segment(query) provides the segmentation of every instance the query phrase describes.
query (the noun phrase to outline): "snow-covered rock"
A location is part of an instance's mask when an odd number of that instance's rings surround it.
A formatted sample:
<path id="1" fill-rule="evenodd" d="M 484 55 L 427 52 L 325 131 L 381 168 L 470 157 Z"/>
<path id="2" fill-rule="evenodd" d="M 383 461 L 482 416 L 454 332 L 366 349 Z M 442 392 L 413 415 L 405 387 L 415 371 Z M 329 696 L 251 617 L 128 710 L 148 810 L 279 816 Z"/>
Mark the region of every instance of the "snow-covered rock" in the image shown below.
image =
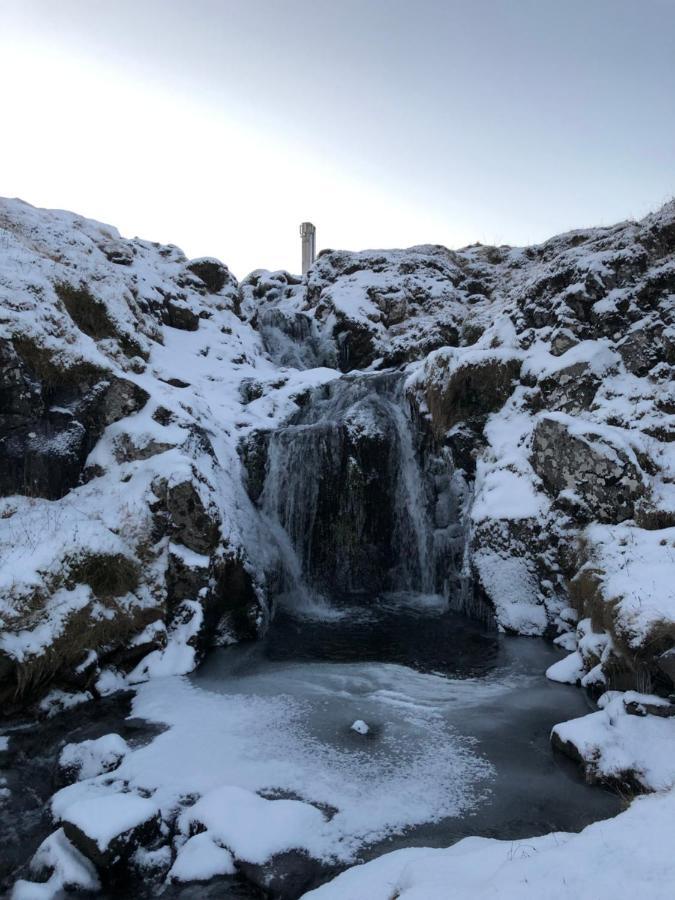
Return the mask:
<path id="1" fill-rule="evenodd" d="M 0 691 L 7 704 L 53 688 L 91 692 L 196 664 L 210 644 L 259 635 L 270 618 L 270 596 L 282 588 L 289 547 L 261 507 L 270 454 L 282 424 L 298 461 L 326 394 L 343 398 L 342 374 L 404 366 L 405 394 L 395 401 L 415 435 L 411 447 L 369 386 L 336 416 L 341 446 L 309 457 L 335 470 L 321 488 L 319 471 L 304 472 L 306 491 L 322 509 L 305 553 L 291 533 L 291 551 L 313 561 L 298 571 L 347 592 L 377 584 L 367 565 L 396 569 L 383 550 L 387 531 L 414 535 L 417 560 L 410 570 L 429 576 L 425 589 L 450 593 L 454 603 L 492 619 L 502 628 L 532 635 L 567 630 L 568 581 L 580 616 L 611 636 L 613 660 L 640 655 L 640 664 L 624 663 L 636 682 L 671 677 L 656 662 L 673 648 L 672 612 L 641 577 L 628 592 L 606 578 L 607 609 L 619 592 L 618 615 L 605 615 L 574 586 L 590 578 L 588 556 L 599 553 L 598 523 L 645 532 L 628 564 L 661 570 L 670 566 L 668 529 L 675 523 L 674 390 L 675 203 L 638 222 L 572 232 L 531 248 L 420 246 L 405 250 L 322 253 L 306 278 L 258 270 L 238 284 L 224 264 L 209 258 L 188 261 L 177 247 L 124 239 L 112 228 L 66 212 L 37 210 L 19 201 L 1 201 L 3 253 L 0 263 L 0 459 L 0 551 L 5 562 L 0 587 Z M 419 470 L 404 492 L 418 506 L 408 524 L 384 511 L 401 501 L 400 478 L 382 478 L 370 456 L 392 455 L 390 471 Z M 331 512 L 325 505 L 347 485 L 351 499 Z M 280 524 L 303 519 L 297 505 L 277 514 Z M 284 502 L 293 505 L 300 495 L 287 490 Z M 327 537 L 340 533 L 339 555 Z M 474 589 L 458 592 L 470 574 Z M 624 565 L 613 550 L 611 566 Z"/>
<path id="2" fill-rule="evenodd" d="M 126 741 L 119 734 L 108 734 L 94 740 L 88 740 L 75 744 L 67 744 L 63 749 L 59 758 L 60 780 L 65 783 L 83 780 L 111 771 L 118 767 L 129 749 Z"/>
<path id="3" fill-rule="evenodd" d="M 577 719 L 556 725 L 552 732 L 552 744 L 582 764 L 588 781 L 601 781 L 629 790 L 665 791 L 675 786 L 675 760 L 672 753 L 672 747 L 675 740 L 675 705 L 662 698 L 631 692 L 608 691 L 599 698 L 599 711 Z"/>

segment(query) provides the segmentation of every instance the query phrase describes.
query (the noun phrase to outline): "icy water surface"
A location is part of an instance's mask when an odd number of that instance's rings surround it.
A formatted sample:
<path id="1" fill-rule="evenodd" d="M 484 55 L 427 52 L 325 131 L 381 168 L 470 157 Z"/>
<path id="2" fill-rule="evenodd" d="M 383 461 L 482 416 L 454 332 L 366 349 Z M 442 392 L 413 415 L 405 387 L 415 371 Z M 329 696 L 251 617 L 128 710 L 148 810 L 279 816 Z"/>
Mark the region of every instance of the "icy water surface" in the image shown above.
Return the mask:
<path id="1" fill-rule="evenodd" d="M 515 839 L 556 830 L 574 831 L 620 810 L 617 796 L 584 783 L 574 766 L 550 750 L 549 735 L 552 724 L 587 713 L 589 704 L 582 690 L 546 681 L 545 668 L 562 655 L 543 640 L 501 636 L 446 610 L 438 598 L 400 596 L 374 599 L 369 606 L 314 611 L 314 618 L 280 611 L 265 641 L 214 651 L 193 676 L 155 679 L 138 687 L 131 719 L 127 697 L 113 697 L 35 727 L 29 722 L 14 725 L 19 751 L 6 775 L 12 795 L 0 825 L 0 884 L 8 885 L 40 841 L 53 828 L 46 813 L 56 758 L 63 744 L 118 730 L 136 749 L 116 773 L 136 788 L 146 788 L 170 805 L 172 796 L 200 795 L 226 783 L 267 796 L 297 798 L 322 808 L 326 821 L 323 830 L 306 836 L 307 853 L 285 854 L 267 871 L 243 866 L 241 876 L 182 886 L 150 885 L 135 892 L 137 897 L 202 898 L 258 897 L 269 872 L 281 888 L 264 895 L 292 900 L 346 866 L 403 846 L 445 846 L 469 834 Z M 368 723 L 367 735 L 350 728 L 357 719 Z M 101 897 L 126 896 L 107 890 Z"/>
<path id="2" fill-rule="evenodd" d="M 402 596 L 319 621 L 280 613 L 266 641 L 215 652 L 191 679 L 200 689 L 232 696 L 257 698 L 292 697 L 299 711 L 297 727 L 314 748 L 307 769 L 307 795 L 322 776 L 335 780 L 333 772 L 321 773 L 322 759 L 327 766 L 342 765 L 346 793 L 363 796 L 363 825 L 372 825 L 374 840 L 360 850 L 360 859 L 408 845 L 444 846 L 465 835 L 476 834 L 511 839 L 557 830 L 576 831 L 595 820 L 617 814 L 620 804 L 615 794 L 585 784 L 574 766 L 550 749 L 549 734 L 553 724 L 587 713 L 591 706 L 582 690 L 549 682 L 543 672 L 563 654 L 543 640 L 499 635 L 426 599 Z M 410 822 L 383 837 L 376 833 L 385 820 L 405 819 L 407 810 Z M 355 720 L 365 720 L 371 731 L 362 736 L 349 728 Z M 353 810 L 344 817 L 347 832 L 358 819 Z M 381 803 L 383 816 L 372 808 Z M 391 792 L 404 799 L 399 805 Z"/>

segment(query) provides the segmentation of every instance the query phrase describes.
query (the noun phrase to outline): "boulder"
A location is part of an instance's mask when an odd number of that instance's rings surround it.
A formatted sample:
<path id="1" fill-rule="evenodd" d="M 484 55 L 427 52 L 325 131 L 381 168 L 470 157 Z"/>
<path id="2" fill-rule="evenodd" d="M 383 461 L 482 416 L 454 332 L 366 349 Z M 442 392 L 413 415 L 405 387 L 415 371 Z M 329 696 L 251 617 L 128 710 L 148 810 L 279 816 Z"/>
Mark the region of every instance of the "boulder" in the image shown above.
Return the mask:
<path id="1" fill-rule="evenodd" d="M 94 796 L 77 801 L 67 808 L 61 817 L 61 824 L 68 840 L 87 858 L 93 863 L 106 880 L 114 880 L 123 875 L 131 856 L 139 847 L 147 845 L 158 837 L 160 821 L 157 805 L 153 801 L 129 792 Z"/>
<path id="2" fill-rule="evenodd" d="M 206 287 L 209 293 L 213 294 L 217 294 L 227 285 L 231 285 L 236 287 L 236 281 L 229 271 L 227 267 L 218 260 L 213 258 L 205 257 L 193 260 L 189 263 L 187 267 Z"/>
<path id="3" fill-rule="evenodd" d="M 134 259 L 133 245 L 121 240 L 112 240 L 100 245 L 101 250 L 109 261 L 115 264 L 128 266 L 132 264 Z"/>
<path id="4" fill-rule="evenodd" d="M 558 410 L 569 413 L 585 411 L 590 408 L 601 381 L 600 376 L 593 371 L 591 365 L 585 361 L 580 361 L 558 370 L 539 380 L 538 385 L 541 391 L 544 405 L 549 410 Z"/>
<path id="5" fill-rule="evenodd" d="M 519 376 L 522 361 L 507 351 L 497 350 L 468 350 L 443 350 L 433 354 L 425 364 L 420 390 L 430 414 L 433 430 L 438 440 L 444 439 L 448 431 L 459 423 L 467 423 L 475 430 L 481 430 L 489 414 L 500 408 L 512 393 L 515 379 Z"/>
<path id="6" fill-rule="evenodd" d="M 609 431 L 597 432 L 589 424 L 587 432 L 579 422 L 568 417 L 545 415 L 539 419 L 534 431 L 531 464 L 547 489 L 554 496 L 566 491 L 579 494 L 595 518 L 603 522 L 620 522 L 633 516 L 635 503 L 645 494 L 646 488 L 642 472 L 626 450 L 613 441 Z"/>
<path id="7" fill-rule="evenodd" d="M 118 768 L 128 751 L 128 746 L 126 742 L 120 735 L 112 733 L 96 739 L 66 744 L 59 757 L 56 781 L 58 786 L 62 786 L 110 772 Z"/>
<path id="8" fill-rule="evenodd" d="M 164 322 L 171 327 L 181 330 L 190 331 L 198 331 L 200 318 L 187 303 L 176 298 L 166 297 L 164 303 Z"/>
<path id="9" fill-rule="evenodd" d="M 667 329 L 663 321 L 659 319 L 650 319 L 639 323 L 617 344 L 617 349 L 623 360 L 625 367 L 634 374 L 640 376 L 646 375 L 651 369 L 664 360 L 671 364 L 675 363 L 675 333 L 672 327 Z"/>
<path id="10" fill-rule="evenodd" d="M 164 481 L 164 504 L 169 517 L 170 534 L 173 540 L 198 554 L 208 554 L 215 549 L 221 538 L 219 516 L 214 506 L 205 503 L 193 479 L 186 479 L 167 485 Z M 161 491 L 161 486 L 155 489 Z"/>

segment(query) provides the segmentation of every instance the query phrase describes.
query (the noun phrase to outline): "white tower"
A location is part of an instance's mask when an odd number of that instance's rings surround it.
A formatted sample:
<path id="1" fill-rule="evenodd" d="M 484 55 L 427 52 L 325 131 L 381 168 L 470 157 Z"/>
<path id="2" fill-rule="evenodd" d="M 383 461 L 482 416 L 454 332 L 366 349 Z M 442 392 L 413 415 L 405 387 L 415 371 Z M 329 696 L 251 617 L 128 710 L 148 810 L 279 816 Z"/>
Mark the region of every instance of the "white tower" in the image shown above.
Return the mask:
<path id="1" fill-rule="evenodd" d="M 300 231 L 302 247 L 302 274 L 306 275 L 310 267 L 313 263 L 315 259 L 315 248 L 316 230 L 313 224 L 309 222 L 303 222 L 300 226 Z"/>

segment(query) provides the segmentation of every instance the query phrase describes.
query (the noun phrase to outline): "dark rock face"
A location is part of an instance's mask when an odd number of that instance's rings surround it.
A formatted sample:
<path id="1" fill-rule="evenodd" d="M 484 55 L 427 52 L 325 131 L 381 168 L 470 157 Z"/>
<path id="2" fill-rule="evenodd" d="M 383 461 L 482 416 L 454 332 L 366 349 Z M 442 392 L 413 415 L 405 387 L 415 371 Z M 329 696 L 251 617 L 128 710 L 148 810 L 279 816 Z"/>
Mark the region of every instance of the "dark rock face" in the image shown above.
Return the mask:
<path id="1" fill-rule="evenodd" d="M 467 424 L 474 430 L 481 430 L 489 414 L 500 408 L 513 391 L 514 381 L 519 376 L 521 361 L 517 358 L 505 358 L 502 354 L 486 352 L 480 358 L 455 364 L 451 354 L 437 356 L 432 360 L 424 386 L 424 395 L 435 433 L 439 439 L 443 439 L 449 430 L 460 423 Z"/>
<path id="2" fill-rule="evenodd" d="M 23 345 L 21 351 L 8 342 L 0 352 L 0 397 L 3 401 L 0 414 L 0 495 L 22 494 L 58 500 L 79 482 L 87 456 L 107 426 L 142 408 L 147 399 L 147 393 L 132 382 L 91 367 L 80 371 L 67 367 L 61 369 L 38 349 Z"/>
<path id="3" fill-rule="evenodd" d="M 114 240 L 104 243 L 99 247 L 109 261 L 118 265 L 123 265 L 127 266 L 132 264 L 134 260 L 134 256 L 133 247 L 127 242 L 120 240 Z"/>
<path id="4" fill-rule="evenodd" d="M 618 523 L 633 516 L 635 502 L 645 494 L 644 480 L 638 467 L 632 462 L 623 448 L 612 444 L 606 434 L 595 434 L 591 431 L 584 434 L 575 433 L 567 421 L 544 416 L 534 430 L 532 465 L 550 492 L 555 495 L 564 491 L 579 494 L 595 517 L 601 521 Z"/>
<path id="5" fill-rule="evenodd" d="M 235 639 L 244 640 L 255 638 L 261 629 L 261 623 L 265 618 L 265 604 L 244 561 L 236 557 L 229 557 L 224 554 L 213 557 L 186 558 L 173 544 L 166 578 L 167 590 L 167 619 L 172 624 L 181 613 L 181 606 L 185 600 L 198 600 L 202 609 L 203 619 L 197 638 L 193 645 L 201 657 L 212 646 L 230 642 Z"/>
<path id="6" fill-rule="evenodd" d="M 209 554 L 217 546 L 220 536 L 219 520 L 216 510 L 206 506 L 195 484 L 191 479 L 167 486 L 164 500 L 169 517 L 171 538 L 198 554 Z"/>
<path id="7" fill-rule="evenodd" d="M 554 374 L 541 379 L 538 384 L 541 391 L 544 408 L 551 410 L 558 410 L 569 413 L 577 413 L 590 408 L 592 404 L 601 380 L 600 376 L 594 374 L 588 362 L 578 362 L 559 370 Z"/>
<path id="8" fill-rule="evenodd" d="M 187 267 L 206 287 L 207 291 L 212 294 L 217 294 L 227 285 L 232 285 L 236 286 L 236 281 L 229 271 L 227 267 L 218 260 L 210 258 L 200 258 L 190 262 Z"/>
<path id="9" fill-rule="evenodd" d="M 196 331 L 199 327 L 199 316 L 191 309 L 189 305 L 179 299 L 167 298 L 164 305 L 164 322 L 171 327 L 181 330 L 190 331 Z"/>

